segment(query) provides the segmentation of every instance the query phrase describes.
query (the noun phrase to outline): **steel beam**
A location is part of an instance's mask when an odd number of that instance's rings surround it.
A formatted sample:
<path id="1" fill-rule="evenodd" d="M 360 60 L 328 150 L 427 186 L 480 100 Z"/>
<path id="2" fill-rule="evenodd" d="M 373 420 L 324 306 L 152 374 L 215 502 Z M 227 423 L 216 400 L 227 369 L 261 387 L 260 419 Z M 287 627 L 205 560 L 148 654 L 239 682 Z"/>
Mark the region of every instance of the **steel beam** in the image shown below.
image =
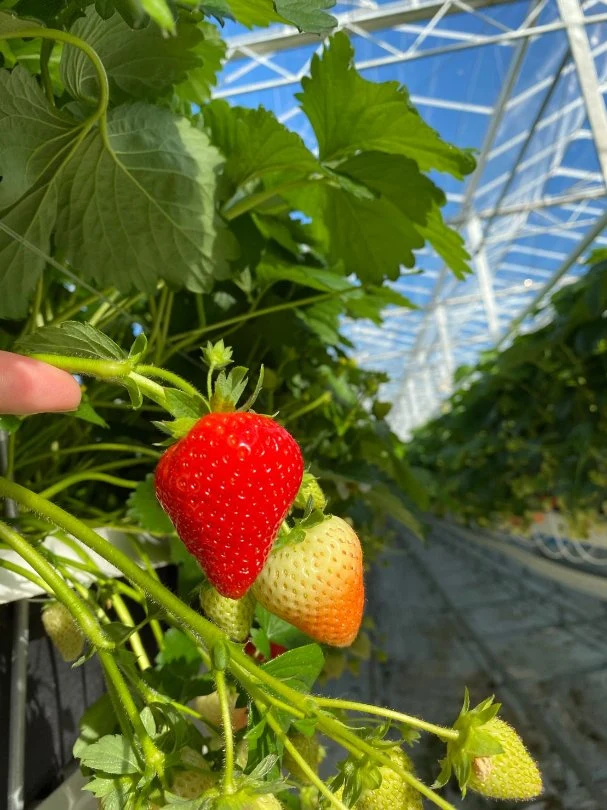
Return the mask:
<path id="1" fill-rule="evenodd" d="M 571 52 L 576 67 L 581 93 L 584 101 L 589 122 L 593 135 L 604 183 L 607 187 L 607 113 L 586 28 L 586 19 L 579 0 L 557 0 L 560 16 L 565 24 Z"/>
<path id="2" fill-rule="evenodd" d="M 467 228 L 473 264 L 477 274 L 480 293 L 484 308 L 486 317 L 489 337 L 493 340 L 497 340 L 499 335 L 499 318 L 494 293 L 492 277 L 484 246 L 483 232 L 480 220 L 475 217 L 471 217 Z"/>
<path id="3" fill-rule="evenodd" d="M 365 32 L 392 29 L 404 24 L 425 21 L 431 19 L 440 12 L 449 15 L 462 13 L 462 9 L 453 3 L 433 0 L 418 2 L 414 0 L 398 0 L 397 2 L 387 3 L 371 8 L 359 9 L 335 15 L 337 22 L 337 29 L 355 27 Z M 244 47 L 251 53 L 264 54 L 277 52 L 319 43 L 319 36 L 312 34 L 301 34 L 292 26 L 278 26 L 268 31 L 256 31 L 227 38 L 229 58 L 234 60 L 246 56 L 239 50 Z M 486 8 L 514 1 L 515 0 L 471 0 L 466 4 L 473 10 Z"/>
<path id="4" fill-rule="evenodd" d="M 520 325 L 542 302 L 547 294 L 579 259 L 585 251 L 607 227 L 607 211 L 599 219 L 595 225 L 586 235 L 554 273 L 529 304 L 511 323 L 506 333 L 502 336 L 497 345 L 501 345 L 518 330 Z"/>

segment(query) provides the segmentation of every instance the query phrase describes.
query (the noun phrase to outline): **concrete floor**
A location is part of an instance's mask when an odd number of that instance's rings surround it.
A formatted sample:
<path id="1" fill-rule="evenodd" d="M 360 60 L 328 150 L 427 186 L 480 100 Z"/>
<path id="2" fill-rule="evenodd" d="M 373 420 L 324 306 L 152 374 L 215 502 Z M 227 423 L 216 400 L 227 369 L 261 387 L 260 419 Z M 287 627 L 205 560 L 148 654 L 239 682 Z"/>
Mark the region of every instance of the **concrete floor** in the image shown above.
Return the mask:
<path id="1" fill-rule="evenodd" d="M 388 653 L 387 663 L 370 662 L 362 667 L 360 679 L 347 676 L 327 686 L 334 695 L 378 703 L 443 724 L 454 722 L 466 685 L 475 704 L 493 692 L 504 705 L 503 714 L 521 733 L 544 772 L 546 788 L 544 797 L 525 806 L 534 810 L 607 810 L 607 605 L 528 573 L 511 561 L 497 560 L 443 527 L 435 530 L 424 547 L 413 537 L 403 536 L 368 576 L 368 612 L 376 622 L 379 645 Z M 421 777 L 430 783 L 437 774 L 436 762 L 442 755 L 442 744 L 426 738 L 411 751 Z M 463 801 L 457 790 L 446 790 L 444 794 L 458 809 L 479 810 L 510 805 L 490 801 L 471 793 Z"/>

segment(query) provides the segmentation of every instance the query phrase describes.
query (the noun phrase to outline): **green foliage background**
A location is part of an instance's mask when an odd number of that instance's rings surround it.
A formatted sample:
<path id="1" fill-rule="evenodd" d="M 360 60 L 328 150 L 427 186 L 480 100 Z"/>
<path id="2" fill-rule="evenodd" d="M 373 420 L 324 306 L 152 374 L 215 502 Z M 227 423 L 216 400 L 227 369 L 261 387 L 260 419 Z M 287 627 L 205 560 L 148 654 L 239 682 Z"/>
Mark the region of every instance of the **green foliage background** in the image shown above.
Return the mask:
<path id="1" fill-rule="evenodd" d="M 439 512 L 447 512 L 485 525 L 499 523 L 513 516 L 529 518 L 533 512 L 558 508 L 566 514 L 576 529 L 584 531 L 604 513 L 607 470 L 606 373 L 607 332 L 604 313 L 607 307 L 607 253 L 596 250 L 589 262 L 592 266 L 582 278 L 558 291 L 537 315 L 546 325 L 517 337 L 506 350 L 487 353 L 478 367 L 460 369 L 461 385 L 448 404 L 445 413 L 418 430 L 410 447 L 410 460 L 433 474 L 432 504 Z"/>
<path id="2" fill-rule="evenodd" d="M 440 213 L 446 197 L 427 174 L 434 169 L 461 178 L 475 167 L 472 156 L 443 141 L 420 117 L 402 86 L 368 82 L 353 68 L 353 49 L 345 33 L 335 34 L 313 61 L 297 98 L 317 138 L 317 155 L 267 110 L 234 107 L 210 98 L 225 52 L 218 23 L 229 17 L 251 27 L 286 20 L 311 33 L 328 34 L 335 23 L 322 0 L 168 5 L 161 0 L 111 2 L 2 0 L 0 7 L 0 257 L 1 347 L 8 349 L 41 326 L 58 326 L 69 320 L 89 322 L 122 346 L 130 345 L 134 323 L 149 337 L 147 362 L 166 366 L 199 386 L 204 382 L 199 347 L 208 339 L 225 338 L 239 364 L 267 369 L 258 410 L 275 414 L 292 430 L 331 498 L 331 509 L 355 519 L 371 551 L 385 542 L 385 518 L 390 515 L 421 532 L 416 510 L 426 505 L 426 493 L 407 463 L 405 450 L 384 421 L 390 406 L 378 399 L 384 376 L 359 369 L 348 357 L 349 343 L 339 330 L 343 316 L 380 322 L 386 307 L 412 304 L 388 284 L 415 266 L 415 251 L 430 243 L 458 277 L 469 271 L 462 238 L 445 224 Z M 132 412 L 121 388 L 111 392 L 106 383 L 87 383 L 86 400 L 76 416 L 25 419 L 12 444 L 20 480 L 39 489 L 54 487 L 55 497 L 88 519 L 128 526 L 145 519 L 125 506 L 125 493 L 106 481 L 87 482 L 85 473 L 119 469 L 126 480 L 142 481 L 155 460 L 137 455 L 136 447 L 149 447 L 160 438 L 149 420 L 154 408 Z M 99 442 L 129 446 L 122 457 L 101 449 L 70 452 Z M 52 351 L 45 331 L 37 351 Z"/>

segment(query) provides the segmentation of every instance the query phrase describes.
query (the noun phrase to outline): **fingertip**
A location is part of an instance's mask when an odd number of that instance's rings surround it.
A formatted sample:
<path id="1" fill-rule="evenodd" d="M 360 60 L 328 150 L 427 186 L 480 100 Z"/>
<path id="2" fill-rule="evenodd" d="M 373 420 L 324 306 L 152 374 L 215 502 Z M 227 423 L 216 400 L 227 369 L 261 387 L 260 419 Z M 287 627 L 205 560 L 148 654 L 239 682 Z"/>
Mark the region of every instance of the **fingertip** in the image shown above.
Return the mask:
<path id="1" fill-rule="evenodd" d="M 81 400 L 81 392 L 79 384 L 69 373 L 40 361 L 8 352 L 0 351 L 0 413 L 8 413 L 22 415 L 49 412 L 65 412 L 77 409 Z"/>

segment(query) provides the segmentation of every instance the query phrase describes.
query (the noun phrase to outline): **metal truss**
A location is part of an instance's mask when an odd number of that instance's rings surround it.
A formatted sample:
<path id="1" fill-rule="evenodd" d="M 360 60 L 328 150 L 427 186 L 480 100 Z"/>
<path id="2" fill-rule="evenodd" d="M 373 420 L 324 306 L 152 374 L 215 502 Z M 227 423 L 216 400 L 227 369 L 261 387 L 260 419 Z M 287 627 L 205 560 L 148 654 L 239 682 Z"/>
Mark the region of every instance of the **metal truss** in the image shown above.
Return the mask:
<path id="1" fill-rule="evenodd" d="M 531 327 L 529 315 L 551 290 L 576 278 L 582 271 L 579 262 L 592 244 L 607 244 L 601 233 L 607 225 L 607 112 L 604 95 L 607 91 L 607 5 L 599 0 L 530 0 L 526 10 L 508 0 L 398 0 L 394 2 L 360 0 L 337 5 L 338 26 L 352 37 L 358 69 L 375 80 L 395 79 L 409 86 L 413 100 L 430 123 L 462 147 L 480 142 L 477 168 L 462 190 L 448 183 L 446 220 L 466 238 L 474 275 L 459 283 L 428 247 L 417 254 L 423 276 L 404 276 L 395 286 L 417 304 L 418 310 L 388 309 L 384 326 L 345 321 L 344 330 L 355 346 L 354 355 L 362 366 L 388 371 L 391 379 L 383 394 L 394 402 L 391 424 L 405 438 L 413 428 L 434 414 L 451 391 L 453 374 L 460 364 L 474 364 L 479 352 L 506 341 L 518 330 Z M 249 106 L 260 104 L 274 109 L 282 122 L 296 130 L 313 149 L 314 139 L 293 95 L 320 45 L 317 39 L 279 25 L 265 31 L 228 36 L 228 59 L 215 95 Z M 463 76 L 463 80 L 444 81 L 444 75 Z M 416 78 L 422 74 L 429 80 L 416 87 Z M 492 94 L 484 85 L 492 72 Z"/>

